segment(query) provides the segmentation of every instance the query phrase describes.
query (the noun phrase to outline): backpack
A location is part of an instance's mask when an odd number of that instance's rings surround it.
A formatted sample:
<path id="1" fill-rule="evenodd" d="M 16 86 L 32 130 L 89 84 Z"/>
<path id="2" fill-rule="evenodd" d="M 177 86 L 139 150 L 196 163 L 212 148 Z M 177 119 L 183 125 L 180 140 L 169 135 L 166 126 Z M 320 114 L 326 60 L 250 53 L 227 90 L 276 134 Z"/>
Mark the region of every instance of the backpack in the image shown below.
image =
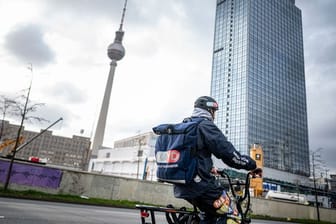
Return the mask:
<path id="1" fill-rule="evenodd" d="M 197 161 L 197 150 L 198 128 L 198 124 L 205 119 L 203 118 L 186 118 L 183 122 L 176 124 L 162 124 L 152 128 L 155 134 L 159 135 L 155 145 L 155 153 L 157 168 L 157 172 L 156 174 L 159 181 L 177 184 L 187 184 L 191 182 L 196 175 Z"/>

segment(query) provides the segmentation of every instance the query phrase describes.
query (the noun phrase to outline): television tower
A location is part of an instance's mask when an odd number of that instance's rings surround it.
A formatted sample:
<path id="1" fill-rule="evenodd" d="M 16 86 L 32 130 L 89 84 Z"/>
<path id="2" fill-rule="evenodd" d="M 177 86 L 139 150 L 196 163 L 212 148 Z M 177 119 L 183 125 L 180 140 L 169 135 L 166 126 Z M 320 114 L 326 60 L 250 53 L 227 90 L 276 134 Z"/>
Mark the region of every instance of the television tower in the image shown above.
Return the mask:
<path id="1" fill-rule="evenodd" d="M 127 0 L 125 0 L 119 30 L 116 31 L 116 35 L 113 43 L 108 46 L 107 53 L 108 57 L 112 60 L 110 64 L 110 69 L 106 86 L 103 100 L 96 129 L 92 144 L 91 153 L 91 158 L 97 158 L 98 150 L 102 148 L 106 123 L 110 99 L 114 77 L 115 69 L 117 65 L 117 61 L 121 60 L 125 54 L 125 50 L 122 44 L 123 35 L 124 35 L 123 27 L 123 23 L 125 15 Z"/>

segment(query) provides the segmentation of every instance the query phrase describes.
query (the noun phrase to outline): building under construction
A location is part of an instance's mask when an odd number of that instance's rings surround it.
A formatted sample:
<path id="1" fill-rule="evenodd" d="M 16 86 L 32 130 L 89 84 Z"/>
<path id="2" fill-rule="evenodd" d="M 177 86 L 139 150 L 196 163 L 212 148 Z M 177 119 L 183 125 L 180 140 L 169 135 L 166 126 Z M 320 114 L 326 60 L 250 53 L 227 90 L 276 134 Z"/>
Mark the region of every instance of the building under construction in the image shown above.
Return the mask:
<path id="1" fill-rule="evenodd" d="M 90 138 L 86 137 L 73 135 L 72 138 L 52 135 L 52 131 L 47 131 L 38 137 L 19 151 L 16 154 L 15 158 L 20 159 L 27 160 L 42 161 L 49 165 L 85 170 L 88 164 L 90 143 Z M 18 131 L 20 127 L 19 125 L 12 124 L 8 121 L 4 121 L 1 135 L 0 150 L 0 154 L 2 157 L 6 157 L 10 156 L 16 141 Z M 20 138 L 20 144 L 23 144 L 36 136 L 40 133 L 27 130 L 23 128 Z"/>

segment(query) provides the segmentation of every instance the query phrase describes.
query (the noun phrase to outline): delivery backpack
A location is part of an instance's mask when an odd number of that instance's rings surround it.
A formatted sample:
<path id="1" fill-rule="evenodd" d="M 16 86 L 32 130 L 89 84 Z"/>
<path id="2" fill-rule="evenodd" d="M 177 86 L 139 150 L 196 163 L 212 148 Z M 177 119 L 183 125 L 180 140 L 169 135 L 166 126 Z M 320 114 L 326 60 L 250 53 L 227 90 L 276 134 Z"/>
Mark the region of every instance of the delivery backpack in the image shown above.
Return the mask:
<path id="1" fill-rule="evenodd" d="M 159 181 L 177 184 L 186 184 L 191 182 L 196 175 L 197 161 L 197 150 L 198 128 L 198 124 L 205 119 L 203 118 L 186 118 L 182 123 L 174 124 L 162 124 L 152 128 L 155 134 L 159 135 L 155 145 L 155 153 L 157 168 L 157 172 L 156 174 Z"/>

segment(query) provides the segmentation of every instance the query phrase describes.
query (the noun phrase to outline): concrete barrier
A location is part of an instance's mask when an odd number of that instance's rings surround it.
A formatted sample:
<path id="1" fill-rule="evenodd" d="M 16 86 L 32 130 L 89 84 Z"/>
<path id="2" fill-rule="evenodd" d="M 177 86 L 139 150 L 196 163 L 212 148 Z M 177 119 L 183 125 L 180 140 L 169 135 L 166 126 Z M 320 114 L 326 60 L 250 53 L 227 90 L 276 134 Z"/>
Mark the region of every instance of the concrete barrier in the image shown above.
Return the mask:
<path id="1" fill-rule="evenodd" d="M 117 200 L 123 200 L 136 201 L 142 203 L 146 203 L 164 205 L 173 204 L 178 207 L 185 206 L 191 206 L 183 200 L 175 199 L 173 196 L 173 187 L 169 184 L 125 178 L 106 175 L 83 172 L 79 172 L 63 170 L 63 176 L 58 193 L 68 194 L 83 195 L 90 197 Z"/>
<path id="2" fill-rule="evenodd" d="M 296 203 L 284 202 L 259 198 L 252 198 L 251 202 L 252 206 L 253 214 L 268 216 L 273 217 L 287 218 L 296 219 L 306 219 L 317 220 L 317 214 L 316 207 L 297 204 Z M 320 219 L 323 221 L 336 222 L 336 210 L 334 209 L 319 208 L 320 215 Z"/>
<path id="3" fill-rule="evenodd" d="M 90 197 L 117 200 L 123 200 L 136 201 L 140 203 L 162 205 L 172 204 L 176 207 L 186 206 L 191 208 L 190 204 L 180 199 L 173 198 L 173 186 L 169 184 L 132 179 L 107 175 L 54 168 L 30 164 L 20 163 L 25 165 L 30 172 L 35 172 L 34 176 L 27 173 L 20 178 L 33 178 L 33 180 L 25 181 L 29 185 L 13 183 L 10 183 L 9 188 L 15 190 L 26 190 L 31 189 L 43 192 L 55 194 L 61 194 L 84 195 Z M 251 198 L 253 214 L 274 217 L 285 218 L 310 219 L 317 220 L 316 209 L 315 207 L 308 206 L 291 203 L 268 200 L 260 198 Z M 34 171 L 34 167 L 38 167 L 39 171 L 43 173 L 40 168 L 55 169 L 54 172 L 49 170 L 49 173 L 55 173 L 62 172 L 58 187 L 54 189 L 55 183 L 53 185 L 47 184 L 43 187 L 33 181 L 40 181 L 35 176 L 47 178 L 44 176 L 39 174 Z M 335 222 L 336 218 L 336 209 L 330 209 L 320 208 L 320 219 L 324 221 Z M 4 175 L 6 172 L 6 165 L 3 165 L 4 161 L 0 160 L 0 166 L 2 162 L 0 173 L 0 186 L 4 185 Z M 55 180 L 54 174 L 53 180 Z"/>

